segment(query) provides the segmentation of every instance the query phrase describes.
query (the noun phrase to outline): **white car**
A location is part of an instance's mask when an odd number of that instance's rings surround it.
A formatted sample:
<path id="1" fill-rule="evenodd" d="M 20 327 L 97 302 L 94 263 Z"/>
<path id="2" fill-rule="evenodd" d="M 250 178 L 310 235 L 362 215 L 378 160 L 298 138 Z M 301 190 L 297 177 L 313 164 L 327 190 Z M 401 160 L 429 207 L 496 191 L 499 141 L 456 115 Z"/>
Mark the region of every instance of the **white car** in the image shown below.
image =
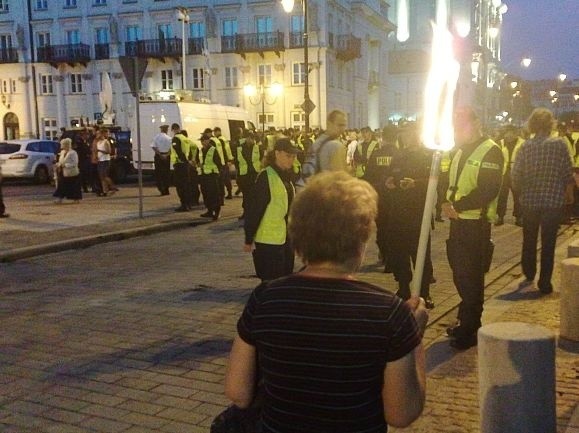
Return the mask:
<path id="1" fill-rule="evenodd" d="M 30 139 L 26 140 L 16 140 L 0 141 L 0 161 L 3 177 L 8 178 L 30 178 L 40 184 L 47 183 L 52 179 L 53 173 L 53 168 L 59 148 L 59 143 L 54 141 L 37 139 Z"/>

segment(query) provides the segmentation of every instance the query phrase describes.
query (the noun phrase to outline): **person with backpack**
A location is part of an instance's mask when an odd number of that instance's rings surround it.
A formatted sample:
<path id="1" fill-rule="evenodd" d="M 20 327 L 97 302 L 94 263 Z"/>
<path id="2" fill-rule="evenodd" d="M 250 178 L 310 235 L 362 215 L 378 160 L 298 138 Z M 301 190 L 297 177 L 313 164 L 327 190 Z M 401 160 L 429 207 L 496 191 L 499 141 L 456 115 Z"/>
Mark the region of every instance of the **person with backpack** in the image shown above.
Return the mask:
<path id="1" fill-rule="evenodd" d="M 348 171 L 348 167 L 346 163 L 346 149 L 341 140 L 341 135 L 345 132 L 347 125 L 347 118 L 345 113 L 338 110 L 334 110 L 328 115 L 326 131 L 319 135 L 312 145 L 308 147 L 305 146 L 305 157 L 301 169 L 302 173 L 301 177 L 296 183 L 297 188 L 303 187 L 309 178 L 315 174 L 324 171 Z"/>

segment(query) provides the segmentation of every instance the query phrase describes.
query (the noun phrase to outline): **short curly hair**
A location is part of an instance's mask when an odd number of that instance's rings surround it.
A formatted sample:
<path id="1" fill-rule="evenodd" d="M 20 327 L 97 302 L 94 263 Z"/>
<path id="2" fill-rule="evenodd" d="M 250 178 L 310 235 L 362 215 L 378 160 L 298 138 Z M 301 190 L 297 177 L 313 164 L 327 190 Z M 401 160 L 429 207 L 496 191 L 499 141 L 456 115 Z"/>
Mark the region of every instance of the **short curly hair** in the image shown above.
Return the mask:
<path id="1" fill-rule="evenodd" d="M 359 258 L 374 229 L 377 212 L 377 193 L 369 183 L 353 177 L 345 172 L 335 171 L 321 173 L 312 177 L 304 190 L 297 194 L 290 211 L 288 229 L 290 239 L 296 252 L 306 264 L 326 262 L 345 264 Z"/>
<path id="2" fill-rule="evenodd" d="M 527 122 L 528 130 L 533 134 L 545 135 L 549 135 L 555 124 L 555 120 L 552 112 L 545 108 L 535 108 L 531 114 Z"/>

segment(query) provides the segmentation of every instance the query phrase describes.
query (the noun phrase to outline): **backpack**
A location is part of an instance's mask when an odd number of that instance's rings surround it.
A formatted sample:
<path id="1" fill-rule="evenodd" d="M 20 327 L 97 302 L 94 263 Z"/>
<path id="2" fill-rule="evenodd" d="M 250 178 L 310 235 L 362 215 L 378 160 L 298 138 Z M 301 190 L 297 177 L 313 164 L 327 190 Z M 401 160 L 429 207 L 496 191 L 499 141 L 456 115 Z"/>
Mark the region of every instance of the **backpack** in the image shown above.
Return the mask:
<path id="1" fill-rule="evenodd" d="M 305 157 L 304 161 L 301 166 L 301 174 L 300 178 L 296 182 L 296 187 L 304 187 L 310 177 L 320 172 L 321 171 L 320 158 L 320 154 L 323 148 L 328 141 L 332 140 L 331 136 L 326 136 L 319 144 L 319 145 L 315 151 L 313 150 L 315 146 L 316 142 L 311 145 L 309 149 L 306 150 Z"/>

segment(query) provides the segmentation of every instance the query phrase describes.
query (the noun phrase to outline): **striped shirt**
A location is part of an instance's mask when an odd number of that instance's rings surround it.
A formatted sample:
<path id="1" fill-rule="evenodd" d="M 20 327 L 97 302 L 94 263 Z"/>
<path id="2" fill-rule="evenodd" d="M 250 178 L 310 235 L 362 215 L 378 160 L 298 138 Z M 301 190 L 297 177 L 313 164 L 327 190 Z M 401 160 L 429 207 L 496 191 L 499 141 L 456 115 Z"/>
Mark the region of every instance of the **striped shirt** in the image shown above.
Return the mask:
<path id="1" fill-rule="evenodd" d="M 364 282 L 329 278 L 314 278 L 294 274 L 257 287 L 252 294 L 237 325 L 239 335 L 244 341 L 257 349 L 259 370 L 262 376 L 265 395 L 263 415 L 264 432 L 287 433 L 385 433 L 387 429 L 384 418 L 382 397 L 383 374 L 386 363 L 400 359 L 412 351 L 420 342 L 418 326 L 408 306 L 400 299 L 389 292 Z"/>
<path id="2" fill-rule="evenodd" d="M 559 138 L 549 138 L 545 136 L 536 136 L 524 143 L 518 153 L 512 171 L 512 181 L 516 191 L 520 192 L 520 202 L 522 206 L 533 209 L 546 208 L 561 208 L 565 202 L 565 190 L 567 185 L 573 182 L 573 168 L 566 144 Z"/>

